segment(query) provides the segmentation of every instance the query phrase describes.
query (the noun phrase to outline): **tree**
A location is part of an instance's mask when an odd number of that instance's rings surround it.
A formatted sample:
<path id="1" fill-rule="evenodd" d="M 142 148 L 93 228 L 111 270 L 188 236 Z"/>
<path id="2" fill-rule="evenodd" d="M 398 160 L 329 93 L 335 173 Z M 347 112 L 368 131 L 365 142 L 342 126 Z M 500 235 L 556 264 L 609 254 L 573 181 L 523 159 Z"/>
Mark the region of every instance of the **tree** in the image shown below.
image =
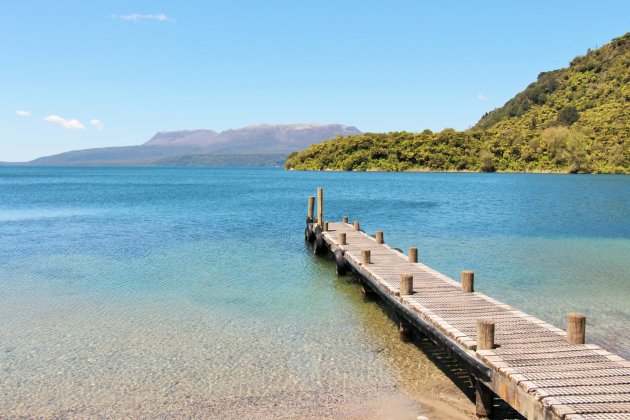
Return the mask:
<path id="1" fill-rule="evenodd" d="M 579 114 L 577 110 L 574 106 L 569 105 L 561 109 L 558 115 L 557 120 L 558 123 L 567 126 L 569 126 L 575 122 L 579 119 Z"/>
<path id="2" fill-rule="evenodd" d="M 584 134 L 576 130 L 570 130 L 566 143 L 566 150 L 568 158 L 569 170 L 572 173 L 586 173 L 590 172 L 589 164 L 589 160 L 587 152 L 588 140 Z"/>
<path id="3" fill-rule="evenodd" d="M 495 159 L 494 154 L 488 150 L 483 150 L 480 155 L 480 169 L 484 172 L 496 172 Z"/>
<path id="4" fill-rule="evenodd" d="M 569 131 L 566 127 L 560 126 L 550 127 L 542 131 L 542 139 L 547 146 L 551 156 L 557 164 L 563 164 L 566 158 L 565 151 L 566 144 Z"/>

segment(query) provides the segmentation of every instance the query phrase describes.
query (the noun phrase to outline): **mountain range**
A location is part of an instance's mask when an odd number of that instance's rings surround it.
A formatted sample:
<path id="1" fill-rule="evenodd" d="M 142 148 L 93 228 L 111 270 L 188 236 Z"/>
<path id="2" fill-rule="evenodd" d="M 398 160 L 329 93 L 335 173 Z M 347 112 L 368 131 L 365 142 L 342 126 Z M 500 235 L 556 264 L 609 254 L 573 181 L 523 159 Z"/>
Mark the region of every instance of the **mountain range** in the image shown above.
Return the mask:
<path id="1" fill-rule="evenodd" d="M 175 165 L 190 166 L 274 166 L 282 164 L 286 155 L 327 139 L 335 137 L 362 134 L 356 127 L 337 124 L 302 124 L 274 125 L 264 124 L 249 126 L 237 129 L 231 129 L 220 132 L 205 129 L 159 132 L 142 145 L 99 148 L 72 151 L 39 158 L 24 164 L 31 165 L 52 166 L 157 165 L 171 166 Z"/>

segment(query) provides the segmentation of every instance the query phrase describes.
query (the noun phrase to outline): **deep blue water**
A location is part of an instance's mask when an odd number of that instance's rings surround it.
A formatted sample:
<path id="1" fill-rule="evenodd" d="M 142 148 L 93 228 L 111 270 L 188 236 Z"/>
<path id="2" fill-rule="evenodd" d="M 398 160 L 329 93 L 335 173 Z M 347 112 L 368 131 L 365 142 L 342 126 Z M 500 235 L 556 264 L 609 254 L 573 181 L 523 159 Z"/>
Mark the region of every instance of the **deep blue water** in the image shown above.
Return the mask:
<path id="1" fill-rule="evenodd" d="M 477 289 L 563 328 L 566 312 L 577 311 L 587 314 L 587 339 L 625 356 L 630 356 L 630 177 L 504 174 L 287 172 L 275 169 L 155 168 L 7 168 L 0 168 L 0 361 L 0 412 L 37 412 L 48 403 L 62 409 L 84 400 L 105 402 L 133 395 L 140 400 L 174 398 L 185 388 L 196 388 L 200 397 L 255 393 L 259 389 L 313 389 L 397 382 L 391 363 L 372 351 L 387 324 L 379 309 L 362 303 L 357 288 L 347 280 L 337 280 L 331 262 L 314 257 L 302 241 L 308 195 L 314 195 L 318 186 L 325 187 L 325 220 L 338 220 L 347 215 L 369 233 L 382 229 L 387 242 L 402 249 L 417 245 L 422 261 L 458 280 L 461 269 L 475 269 Z"/>

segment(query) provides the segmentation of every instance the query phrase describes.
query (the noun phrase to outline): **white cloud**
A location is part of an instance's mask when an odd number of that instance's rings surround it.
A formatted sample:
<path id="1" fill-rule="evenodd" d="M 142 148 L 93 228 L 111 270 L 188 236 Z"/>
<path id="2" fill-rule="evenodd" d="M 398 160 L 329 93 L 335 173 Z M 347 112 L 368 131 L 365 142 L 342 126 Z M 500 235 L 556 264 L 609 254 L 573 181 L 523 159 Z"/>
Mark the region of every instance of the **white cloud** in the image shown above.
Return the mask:
<path id="1" fill-rule="evenodd" d="M 103 130 L 104 129 L 104 125 L 103 122 L 97 119 L 92 119 L 91 121 L 90 119 L 90 124 L 94 127 L 99 130 Z"/>
<path id="2" fill-rule="evenodd" d="M 44 121 L 54 123 L 59 125 L 67 129 L 76 130 L 84 130 L 85 126 L 82 123 L 75 119 L 66 119 L 62 117 L 55 115 L 49 115 L 44 118 Z"/>
<path id="3" fill-rule="evenodd" d="M 16 115 L 24 117 L 27 117 L 31 115 L 31 113 L 30 111 L 22 110 L 16 110 Z"/>
<path id="4" fill-rule="evenodd" d="M 168 16 L 163 13 L 158 14 L 136 14 L 122 15 L 118 17 L 121 19 L 127 21 L 131 21 L 135 22 L 148 20 L 152 20 L 164 22 L 168 21 L 169 22 L 174 22 L 174 19 L 169 18 Z"/>
<path id="5" fill-rule="evenodd" d="M 489 99 L 488 97 L 481 93 L 480 93 L 477 95 L 477 99 L 484 101 Z"/>

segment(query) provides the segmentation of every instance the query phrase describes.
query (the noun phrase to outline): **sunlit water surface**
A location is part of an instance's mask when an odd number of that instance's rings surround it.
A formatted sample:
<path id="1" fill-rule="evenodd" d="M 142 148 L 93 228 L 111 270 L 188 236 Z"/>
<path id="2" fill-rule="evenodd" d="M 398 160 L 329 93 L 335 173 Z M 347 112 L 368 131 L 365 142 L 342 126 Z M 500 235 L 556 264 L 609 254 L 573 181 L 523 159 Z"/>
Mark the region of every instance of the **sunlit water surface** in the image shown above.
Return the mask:
<path id="1" fill-rule="evenodd" d="M 417 245 L 422 261 L 456 279 L 462 269 L 475 269 L 477 289 L 563 328 L 567 311 L 584 312 L 588 318 L 588 339 L 626 357 L 630 356 L 630 177 L 491 174 L 305 173 L 266 169 L 33 168 L 0 168 L 0 413 L 56 413 L 128 404 L 146 405 L 185 400 L 209 401 L 232 396 L 272 395 L 285 392 L 376 389 L 429 381 L 436 372 L 421 354 L 400 343 L 394 325 L 377 304 L 363 302 L 359 289 L 350 279 L 337 279 L 331 261 L 314 257 L 303 241 L 306 196 L 325 186 L 325 218 L 332 221 L 348 215 L 370 233 L 382 228 L 387 242 L 401 248 Z"/>

